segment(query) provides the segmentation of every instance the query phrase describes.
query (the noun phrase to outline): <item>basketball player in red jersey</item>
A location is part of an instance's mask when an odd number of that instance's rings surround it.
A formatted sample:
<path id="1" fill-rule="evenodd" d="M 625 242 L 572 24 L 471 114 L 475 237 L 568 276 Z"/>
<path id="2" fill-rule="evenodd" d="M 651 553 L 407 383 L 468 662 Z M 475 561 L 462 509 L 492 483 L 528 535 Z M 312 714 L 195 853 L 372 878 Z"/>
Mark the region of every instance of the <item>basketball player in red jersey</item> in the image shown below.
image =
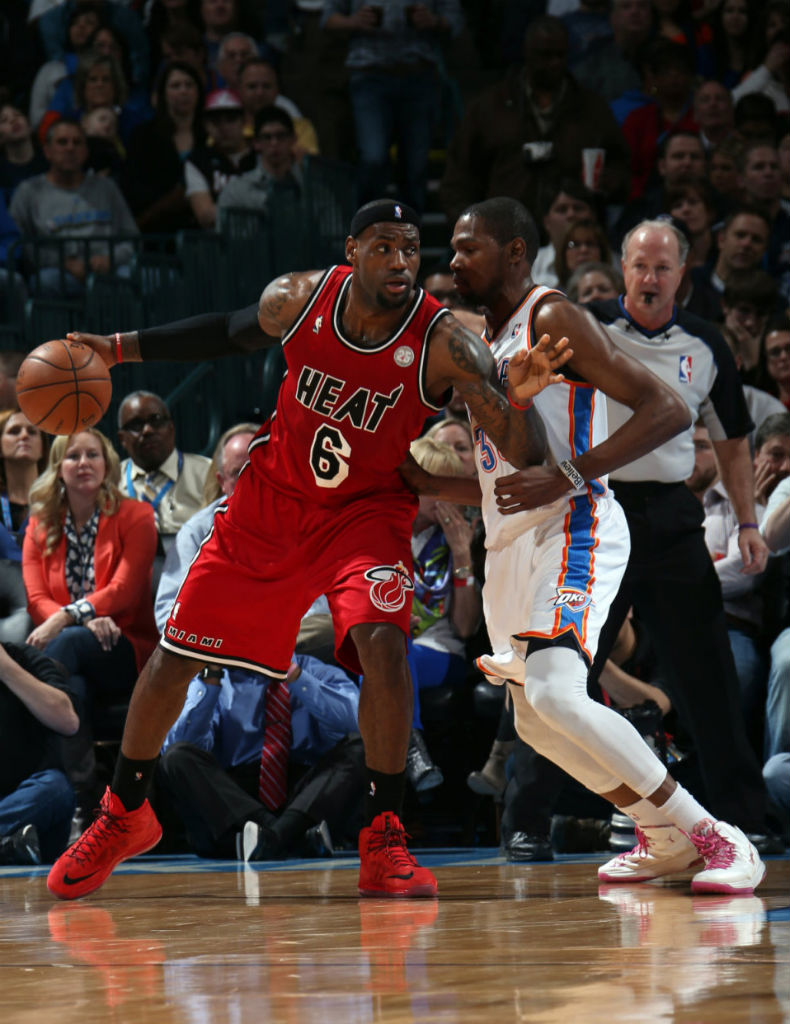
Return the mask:
<path id="1" fill-rule="evenodd" d="M 443 405 L 454 386 L 512 464 L 522 466 L 542 461 L 545 447 L 540 422 L 528 407 L 533 394 L 562 377 L 555 372 L 571 355 L 565 338 L 553 346 L 546 336 L 531 355 L 517 354 L 510 363 L 510 399 L 497 381 L 495 364 L 485 344 L 415 284 L 420 252 L 418 220 L 409 207 L 387 199 L 363 205 L 353 218 L 346 244 L 347 267 L 284 275 L 266 286 L 258 306 L 229 315 L 210 315 L 110 337 L 72 335 L 97 350 L 107 362 L 208 358 L 282 343 L 288 367 L 273 415 L 255 436 L 232 498 L 218 507 L 213 528 L 180 589 L 158 647 L 139 676 L 130 704 L 119 759 L 96 820 L 51 869 L 47 886 L 61 899 L 77 898 L 98 888 L 119 862 L 154 847 L 162 832 L 145 795 L 165 736 L 183 706 L 188 682 L 206 662 L 251 668 L 274 680 L 285 679 L 302 615 L 317 596 L 326 594 L 333 615 L 338 659 L 363 677 L 358 721 L 365 748 L 367 779 L 365 826 L 361 831 L 359 892 L 364 896 L 436 896 L 436 879 L 409 854 L 400 820 L 413 691 L 405 655 L 411 605 L 411 527 L 417 501 L 398 471 L 426 419 Z M 456 477 L 458 487 L 477 487 Z"/>

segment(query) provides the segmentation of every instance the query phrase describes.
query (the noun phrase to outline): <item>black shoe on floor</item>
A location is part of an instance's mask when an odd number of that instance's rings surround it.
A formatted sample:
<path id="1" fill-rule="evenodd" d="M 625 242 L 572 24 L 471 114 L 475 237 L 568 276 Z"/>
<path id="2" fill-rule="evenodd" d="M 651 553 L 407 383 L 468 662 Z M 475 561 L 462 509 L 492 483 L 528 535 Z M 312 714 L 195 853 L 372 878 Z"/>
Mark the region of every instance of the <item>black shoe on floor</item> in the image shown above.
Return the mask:
<path id="1" fill-rule="evenodd" d="M 326 858 L 334 856 L 334 847 L 327 821 L 323 820 L 321 822 L 307 830 L 304 835 L 304 845 L 306 857 L 321 858 Z"/>
<path id="2" fill-rule="evenodd" d="M 41 865 L 41 855 L 37 830 L 33 824 L 28 824 L 12 834 L 0 838 L 0 864 L 33 865 Z"/>
<path id="3" fill-rule="evenodd" d="M 444 780 L 441 770 L 433 761 L 429 752 L 422 732 L 412 728 L 409 746 L 407 753 L 406 771 L 408 779 L 417 793 L 423 793 L 441 785 Z"/>
<path id="4" fill-rule="evenodd" d="M 515 831 L 506 841 L 504 845 L 505 858 L 510 862 L 553 861 L 553 851 L 548 834 L 532 834 L 521 831 Z"/>

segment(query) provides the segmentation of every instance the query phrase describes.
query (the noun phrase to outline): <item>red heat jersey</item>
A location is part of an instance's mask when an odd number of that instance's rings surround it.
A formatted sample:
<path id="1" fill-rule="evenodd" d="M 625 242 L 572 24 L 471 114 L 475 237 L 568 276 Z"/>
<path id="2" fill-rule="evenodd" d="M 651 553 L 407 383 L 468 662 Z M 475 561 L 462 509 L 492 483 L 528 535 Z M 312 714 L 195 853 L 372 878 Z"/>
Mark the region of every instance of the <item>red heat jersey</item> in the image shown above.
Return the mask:
<path id="1" fill-rule="evenodd" d="M 430 402 L 424 389 L 429 337 L 435 323 L 449 312 L 419 287 L 396 332 L 374 347 L 361 347 L 343 334 L 342 315 L 351 280 L 351 267 L 330 267 L 317 286 L 297 320 L 282 339 L 287 368 L 274 413 L 257 434 L 250 447 L 250 468 L 277 489 L 328 507 L 371 493 L 407 491 L 397 470 L 408 454 L 410 444 L 421 432 L 426 418 L 440 408 Z"/>

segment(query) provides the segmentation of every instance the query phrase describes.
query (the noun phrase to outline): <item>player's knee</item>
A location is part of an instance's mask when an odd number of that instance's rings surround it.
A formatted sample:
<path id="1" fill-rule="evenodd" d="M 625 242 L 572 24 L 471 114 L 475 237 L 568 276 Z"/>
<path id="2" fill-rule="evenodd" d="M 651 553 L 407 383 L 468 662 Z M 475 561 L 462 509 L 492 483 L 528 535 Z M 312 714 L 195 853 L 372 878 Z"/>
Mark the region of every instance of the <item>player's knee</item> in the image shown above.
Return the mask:
<path id="1" fill-rule="evenodd" d="M 352 633 L 364 677 L 391 677 L 402 674 L 405 670 L 406 656 L 404 636 L 401 630 L 391 623 L 371 623 L 354 627 Z"/>

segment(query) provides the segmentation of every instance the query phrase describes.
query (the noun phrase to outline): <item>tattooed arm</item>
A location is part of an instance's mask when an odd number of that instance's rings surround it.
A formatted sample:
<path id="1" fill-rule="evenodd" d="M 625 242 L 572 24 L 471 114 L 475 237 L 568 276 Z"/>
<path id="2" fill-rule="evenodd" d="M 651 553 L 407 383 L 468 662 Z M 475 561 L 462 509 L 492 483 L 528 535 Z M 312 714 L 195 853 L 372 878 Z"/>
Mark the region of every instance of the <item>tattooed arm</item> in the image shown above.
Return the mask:
<path id="1" fill-rule="evenodd" d="M 545 433 L 542 421 L 533 406 L 523 410 L 515 407 L 498 381 L 496 364 L 485 342 L 450 315 L 439 320 L 432 336 L 427 369 L 427 386 L 430 394 L 436 398 L 451 386 L 456 388 L 476 420 L 481 424 L 497 447 L 511 464 L 519 468 L 542 463 L 546 455 Z M 555 371 L 572 356 L 565 337 L 553 345 L 548 336 L 543 336 L 538 344 L 529 354 L 519 355 L 519 385 L 515 401 L 523 404 L 545 387 L 562 379 Z"/>

